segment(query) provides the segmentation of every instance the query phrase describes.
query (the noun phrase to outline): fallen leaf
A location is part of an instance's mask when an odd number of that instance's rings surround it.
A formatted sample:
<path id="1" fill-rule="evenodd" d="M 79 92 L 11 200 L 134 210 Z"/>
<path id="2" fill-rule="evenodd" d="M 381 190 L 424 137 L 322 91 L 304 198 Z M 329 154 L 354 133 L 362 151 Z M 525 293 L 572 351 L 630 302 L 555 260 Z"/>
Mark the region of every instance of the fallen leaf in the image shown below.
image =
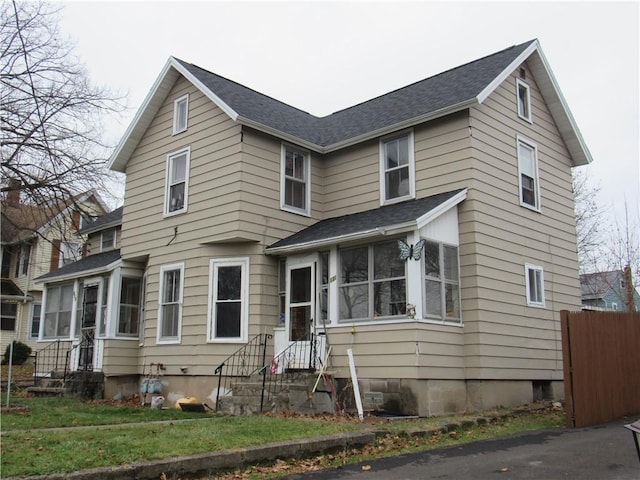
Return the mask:
<path id="1" fill-rule="evenodd" d="M 504 467 L 500 469 L 501 474 L 502 473 L 505 473 L 509 471 L 510 470 L 506 467 Z"/>
<path id="2" fill-rule="evenodd" d="M 369 465 L 363 465 L 362 468 L 363 471 L 369 471 L 371 470 L 371 466 Z"/>

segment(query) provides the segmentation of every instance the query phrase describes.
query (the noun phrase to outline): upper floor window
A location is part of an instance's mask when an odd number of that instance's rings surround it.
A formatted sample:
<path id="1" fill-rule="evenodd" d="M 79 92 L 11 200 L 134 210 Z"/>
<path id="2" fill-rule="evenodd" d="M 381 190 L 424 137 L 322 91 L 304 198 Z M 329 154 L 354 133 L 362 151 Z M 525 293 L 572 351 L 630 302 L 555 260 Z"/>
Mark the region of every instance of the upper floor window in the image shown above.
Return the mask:
<path id="1" fill-rule="evenodd" d="M 380 317 L 389 317 L 405 315 L 406 309 L 406 282 L 405 263 L 400 258 L 396 241 L 392 241 L 378 244 L 341 249 L 339 256 L 339 273 L 340 277 L 338 302 L 340 320 L 372 319 Z"/>
<path id="2" fill-rule="evenodd" d="M 385 138 L 380 141 L 380 168 L 381 202 L 383 204 L 415 197 L 414 176 L 415 167 L 414 162 L 414 145 L 413 132 L 407 132 L 400 135 Z"/>
<path id="3" fill-rule="evenodd" d="M 186 131 L 187 127 L 188 111 L 188 102 L 189 96 L 187 94 L 179 98 L 174 101 L 173 129 L 173 135 Z"/>
<path id="4" fill-rule="evenodd" d="M 527 305 L 534 306 L 543 307 L 545 306 L 544 287 L 544 281 L 543 268 L 538 266 L 527 264 L 525 267 L 525 276 L 527 299 Z"/>
<path id="5" fill-rule="evenodd" d="M 436 318 L 445 321 L 460 322 L 460 289 L 458 259 L 458 247 L 427 241 L 424 254 L 424 279 L 425 317 Z"/>
<path id="6" fill-rule="evenodd" d="M 517 96 L 517 100 L 518 116 L 523 119 L 529 122 L 532 122 L 531 109 L 530 94 L 530 90 L 529 86 L 520 79 L 516 79 Z"/>
<path id="7" fill-rule="evenodd" d="M 540 209 L 540 201 L 537 148 L 534 144 L 519 137 L 517 140 L 517 147 L 519 174 L 520 202 L 522 206 L 538 210 Z"/>
<path id="8" fill-rule="evenodd" d="M 190 148 L 188 147 L 167 155 L 166 178 L 165 205 L 165 214 L 169 215 L 181 213 L 187 211 L 188 182 L 189 176 L 190 152 Z"/>
<path id="9" fill-rule="evenodd" d="M 27 275 L 28 272 L 29 262 L 31 254 L 31 245 L 26 243 L 21 245 L 20 250 L 20 255 L 17 272 L 16 276 L 21 275 Z"/>
<path id="10" fill-rule="evenodd" d="M 104 230 L 101 234 L 101 251 L 111 250 L 115 248 L 115 242 L 116 238 L 115 229 Z"/>
<path id="11" fill-rule="evenodd" d="M 241 259 L 222 259 L 210 261 L 210 283 L 211 287 L 209 303 L 210 307 L 209 322 L 209 340 L 214 341 L 242 341 L 246 339 L 248 326 L 248 277 L 249 259 L 243 258 Z"/>
<path id="12" fill-rule="evenodd" d="M 285 210 L 306 215 L 310 215 L 310 157 L 309 152 L 287 145 L 282 145 L 281 172 L 281 206 Z"/>
<path id="13" fill-rule="evenodd" d="M 160 343 L 180 343 L 180 338 L 184 269 L 184 264 L 161 266 L 160 273 L 159 313 L 158 324 L 157 341 Z"/>
<path id="14" fill-rule="evenodd" d="M 70 263 L 73 263 L 81 258 L 82 249 L 79 243 L 73 242 L 63 241 L 60 243 L 60 247 L 59 262 L 58 267 L 61 267 Z"/>

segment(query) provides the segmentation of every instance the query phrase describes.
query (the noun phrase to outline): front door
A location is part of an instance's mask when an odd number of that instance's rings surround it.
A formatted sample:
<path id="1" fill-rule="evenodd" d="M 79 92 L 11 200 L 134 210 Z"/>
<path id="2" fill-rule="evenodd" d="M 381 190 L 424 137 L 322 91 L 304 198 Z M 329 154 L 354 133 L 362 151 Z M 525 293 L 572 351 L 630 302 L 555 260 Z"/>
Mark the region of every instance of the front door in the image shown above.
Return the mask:
<path id="1" fill-rule="evenodd" d="M 291 352 L 287 367 L 294 369 L 307 369 L 313 367 L 315 326 L 314 320 L 315 316 L 315 261 L 307 261 L 288 265 L 287 281 L 287 308 L 285 321 Z"/>
<path id="2" fill-rule="evenodd" d="M 82 314 L 81 325 L 81 338 L 79 354 L 79 361 L 78 365 L 80 370 L 93 370 L 94 343 L 98 305 L 98 285 L 87 285 L 84 289 Z"/>

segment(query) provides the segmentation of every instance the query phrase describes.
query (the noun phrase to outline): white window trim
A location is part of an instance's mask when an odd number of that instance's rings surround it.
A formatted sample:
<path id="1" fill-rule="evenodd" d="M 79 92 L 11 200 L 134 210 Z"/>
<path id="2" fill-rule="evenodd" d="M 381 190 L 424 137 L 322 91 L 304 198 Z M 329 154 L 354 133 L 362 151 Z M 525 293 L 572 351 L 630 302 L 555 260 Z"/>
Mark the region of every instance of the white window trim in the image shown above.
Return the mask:
<path id="1" fill-rule="evenodd" d="M 458 325 L 462 324 L 462 300 L 461 283 L 460 260 L 460 249 L 459 245 L 449 243 L 428 238 L 423 238 L 427 241 L 438 245 L 439 253 L 439 271 L 440 277 L 431 279 L 426 276 L 425 271 L 425 253 L 423 253 L 420 262 L 421 273 L 422 305 L 422 319 L 430 321 L 434 323 L 449 325 Z M 426 298 L 426 294 L 425 289 L 427 280 L 436 281 L 440 284 L 441 310 L 440 316 L 427 313 Z M 444 247 L 455 248 L 457 255 L 457 279 L 455 282 L 445 278 L 444 257 Z M 446 314 L 446 285 L 456 285 L 458 297 L 458 317 L 448 317 Z"/>
<path id="2" fill-rule="evenodd" d="M 530 96 L 531 89 L 529 85 L 520 79 L 516 78 L 516 106 L 518 117 L 528 122 L 529 123 L 533 123 L 531 103 L 531 94 Z M 525 88 L 526 92 L 526 96 L 525 100 L 527 106 L 528 116 L 522 115 L 520 111 L 520 88 L 521 86 Z"/>
<path id="3" fill-rule="evenodd" d="M 543 308 L 545 307 L 545 292 L 544 271 L 543 267 L 531 264 L 525 264 L 525 275 L 526 293 L 527 305 L 529 306 Z M 540 302 L 532 300 L 530 295 L 531 289 L 529 278 L 529 272 L 532 271 L 539 272 L 540 278 L 541 289 L 542 287 L 541 294 L 542 299 Z"/>
<path id="4" fill-rule="evenodd" d="M 174 100 L 173 128 L 172 134 L 175 135 L 183 132 L 187 130 L 188 124 L 189 102 L 189 94 L 186 94 Z M 185 111 L 185 116 L 183 129 L 179 127 L 179 118 L 180 106 L 183 102 L 186 104 Z"/>
<path id="5" fill-rule="evenodd" d="M 40 326 L 42 323 L 43 311 L 42 306 L 44 305 L 40 302 L 35 302 L 30 305 L 29 311 L 29 340 L 35 340 L 39 339 L 40 333 Z M 36 306 L 40 306 L 40 315 L 38 331 L 34 333 L 32 329 L 33 325 L 34 311 Z"/>
<path id="6" fill-rule="evenodd" d="M 185 147 L 181 149 L 170 153 L 166 157 L 165 188 L 164 217 L 168 217 L 181 214 L 187 212 L 188 204 L 188 198 L 190 171 L 190 147 Z M 171 160 L 175 157 L 180 156 L 186 153 L 185 174 L 184 203 L 183 208 L 171 212 L 169 211 L 170 193 Z"/>
<path id="7" fill-rule="evenodd" d="M 181 344 L 182 315 L 183 311 L 184 274 L 185 267 L 184 263 L 177 263 L 175 264 L 160 266 L 159 290 L 158 295 L 157 333 L 156 338 L 156 344 Z M 162 319 L 162 313 L 164 285 L 164 272 L 174 270 L 180 270 L 180 287 L 178 303 L 179 307 L 178 316 L 178 320 L 177 337 L 161 337 L 163 317 Z"/>
<path id="8" fill-rule="evenodd" d="M 518 197 L 521 206 L 537 212 L 541 212 L 541 199 L 539 173 L 539 167 L 538 148 L 536 143 L 529 139 L 521 135 L 516 135 L 516 155 L 518 167 Z M 531 205 L 523 201 L 522 196 L 523 187 L 522 182 L 522 172 L 520 156 L 520 143 L 525 145 L 533 150 L 534 175 L 535 201 L 536 205 Z"/>
<path id="9" fill-rule="evenodd" d="M 379 142 L 379 159 L 380 205 L 387 205 L 397 203 L 408 199 L 415 198 L 415 147 L 413 130 L 405 130 L 381 138 Z M 386 173 L 385 162 L 384 147 L 386 143 L 405 136 L 408 136 L 408 147 L 409 189 L 408 195 L 387 200 L 385 188 L 385 177 Z"/>
<path id="10" fill-rule="evenodd" d="M 294 213 L 306 216 L 310 216 L 311 206 L 311 193 L 310 152 L 291 144 L 282 143 L 281 148 L 281 164 L 280 187 L 280 204 L 283 211 Z M 294 150 L 304 155 L 304 161 L 305 177 L 304 181 L 306 186 L 305 191 L 305 208 L 301 209 L 290 205 L 286 205 L 285 200 L 286 170 L 286 153 L 287 149 Z"/>
<path id="11" fill-rule="evenodd" d="M 208 304 L 207 327 L 207 343 L 246 343 L 248 340 L 248 322 L 249 300 L 249 274 L 250 262 L 248 257 L 240 257 L 236 258 L 224 258 L 210 259 L 209 268 L 209 283 Z M 219 338 L 215 337 L 215 293 L 217 290 L 217 277 L 216 273 L 219 267 L 224 267 L 227 266 L 240 266 L 242 278 L 241 297 L 241 315 L 240 336 L 233 338 Z"/>
<path id="12" fill-rule="evenodd" d="M 142 295 L 143 281 L 142 277 L 130 274 L 124 274 L 120 276 L 118 284 L 120 288 L 118 289 L 117 296 L 117 307 L 114 324 L 114 336 L 118 338 L 129 339 L 138 339 L 139 337 L 140 321 L 142 309 L 141 302 L 142 304 Z M 122 283 L 124 279 L 140 280 L 139 304 L 137 305 L 138 309 L 138 332 L 134 334 L 129 334 L 118 332 L 120 320 L 122 301 Z M 126 305 L 132 305 L 131 303 Z"/>
<path id="13" fill-rule="evenodd" d="M 115 249 L 116 241 L 116 232 L 115 228 L 111 228 L 101 232 L 100 237 L 100 251 L 102 252 L 109 251 Z M 104 233 L 107 231 L 112 231 L 113 233 L 113 239 L 110 246 L 108 246 L 105 248 L 103 239 L 104 237 Z"/>

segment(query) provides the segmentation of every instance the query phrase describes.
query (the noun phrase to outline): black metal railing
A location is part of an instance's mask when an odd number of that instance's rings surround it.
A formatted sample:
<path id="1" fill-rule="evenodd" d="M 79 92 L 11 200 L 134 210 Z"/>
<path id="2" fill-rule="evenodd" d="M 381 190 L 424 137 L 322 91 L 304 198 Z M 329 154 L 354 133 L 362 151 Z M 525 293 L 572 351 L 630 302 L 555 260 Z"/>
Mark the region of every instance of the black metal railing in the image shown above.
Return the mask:
<path id="1" fill-rule="evenodd" d="M 43 378 L 49 378 L 62 375 L 63 382 L 65 380 L 69 368 L 68 364 L 73 341 L 67 340 L 62 340 L 58 339 L 44 348 L 38 351 L 33 354 L 34 360 L 34 386 L 38 386 Z"/>
<path id="2" fill-rule="evenodd" d="M 270 364 L 265 366 L 260 372 L 263 376 L 263 382 L 260 411 L 264 412 L 265 400 L 275 398 L 278 394 L 284 390 L 299 377 L 301 378 L 311 372 L 315 372 L 318 361 L 318 352 L 320 352 L 320 342 L 323 337 L 312 333 L 309 341 L 292 342 L 287 348 L 276 354 Z"/>
<path id="3" fill-rule="evenodd" d="M 216 410 L 218 409 L 219 399 L 222 396 L 226 396 L 231 395 L 233 385 L 239 381 L 248 379 L 252 375 L 263 369 L 265 365 L 267 345 L 268 340 L 272 338 L 272 334 L 261 333 L 250 339 L 248 343 L 231 355 L 216 367 L 215 373 L 218 377 L 218 387 L 216 395 Z"/>

